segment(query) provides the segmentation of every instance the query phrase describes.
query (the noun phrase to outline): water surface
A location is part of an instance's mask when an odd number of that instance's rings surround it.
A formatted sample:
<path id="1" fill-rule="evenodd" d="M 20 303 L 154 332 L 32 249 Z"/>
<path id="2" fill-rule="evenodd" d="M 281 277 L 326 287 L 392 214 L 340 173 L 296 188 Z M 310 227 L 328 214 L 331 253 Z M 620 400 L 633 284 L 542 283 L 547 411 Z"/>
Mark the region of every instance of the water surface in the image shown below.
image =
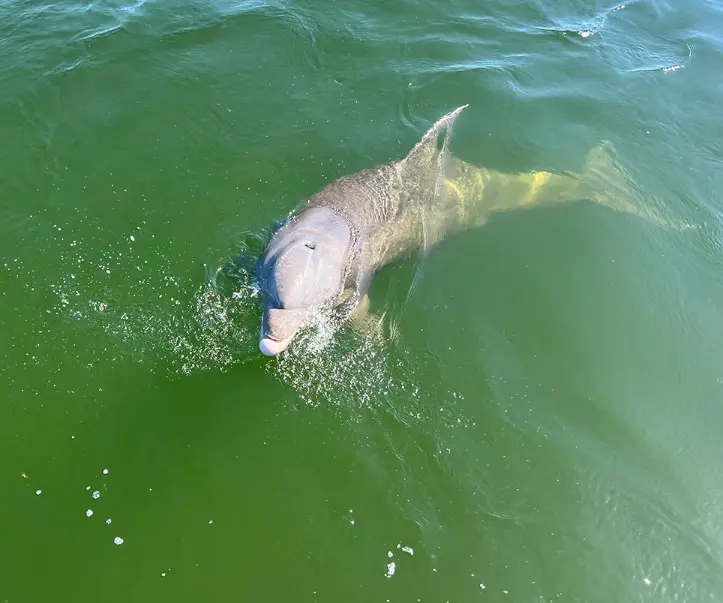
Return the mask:
<path id="1" fill-rule="evenodd" d="M 723 478 L 719 430 L 723 417 L 723 252 L 722 105 L 723 10 L 718 2 L 448 2 L 151 2 L 57 3 L 11 0 L 0 5 L 0 178 L 0 335 L 1 601 L 342 601 L 697 602 L 723 600 Z M 258 354 L 259 309 L 250 286 L 230 292 L 215 270 L 244 245 L 258 245 L 270 226 L 335 177 L 402 157 L 436 118 L 468 102 L 456 126 L 451 151 L 473 164 L 507 172 L 580 171 L 587 151 L 606 139 L 637 184 L 636 201 L 689 228 L 669 229 L 588 202 L 513 212 L 380 272 L 372 290 L 372 310 L 385 314 L 385 338 L 365 341 L 347 330 L 299 346 L 277 361 Z"/>

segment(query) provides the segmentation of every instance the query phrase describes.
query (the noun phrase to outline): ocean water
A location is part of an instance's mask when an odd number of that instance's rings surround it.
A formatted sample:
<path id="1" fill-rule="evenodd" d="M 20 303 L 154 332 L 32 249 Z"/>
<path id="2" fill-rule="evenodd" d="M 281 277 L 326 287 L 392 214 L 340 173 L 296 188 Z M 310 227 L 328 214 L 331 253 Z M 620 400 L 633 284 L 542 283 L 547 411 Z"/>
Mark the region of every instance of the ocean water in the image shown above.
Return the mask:
<path id="1" fill-rule="evenodd" d="M 6 0 L 0 4 L 0 382 L 0 602 L 101 601 L 499 602 L 723 601 L 723 350 L 723 81 L 723 5 L 716 1 L 637 1 L 621 4 L 588 1 L 312 2 L 147 1 L 90 3 Z M 217 269 L 242 250 L 260 251 L 271 226 L 337 177 L 402 157 L 437 118 L 466 102 L 449 150 L 468 163 L 508 173 L 582 171 L 588 151 L 607 140 L 630 179 L 630 213 L 585 200 L 508 212 L 380 271 L 371 290 L 372 312 L 384 317 L 382 332 L 369 338 L 348 329 L 316 331 L 275 360 L 258 352 L 260 312 L 253 283 L 243 271 L 228 279 Z"/>

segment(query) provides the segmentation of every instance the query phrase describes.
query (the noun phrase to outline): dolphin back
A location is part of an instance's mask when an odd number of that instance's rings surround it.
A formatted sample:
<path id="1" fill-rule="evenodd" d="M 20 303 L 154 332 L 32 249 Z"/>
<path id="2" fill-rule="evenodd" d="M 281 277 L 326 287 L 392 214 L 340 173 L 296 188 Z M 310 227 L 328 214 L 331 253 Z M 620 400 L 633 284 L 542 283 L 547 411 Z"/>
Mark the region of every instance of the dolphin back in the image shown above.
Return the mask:
<path id="1" fill-rule="evenodd" d="M 426 216 L 439 213 L 435 208 L 435 201 L 439 194 L 443 173 L 443 164 L 454 121 L 467 105 L 463 105 L 445 115 L 432 125 L 403 159 L 342 177 L 331 183 L 309 200 L 308 207 L 318 206 L 331 208 L 346 219 L 351 227 L 354 251 L 350 256 L 350 262 L 362 263 L 365 271 L 371 272 L 413 249 L 438 239 L 440 235 L 429 232 Z M 439 138 L 445 132 L 442 149 L 439 149 Z"/>

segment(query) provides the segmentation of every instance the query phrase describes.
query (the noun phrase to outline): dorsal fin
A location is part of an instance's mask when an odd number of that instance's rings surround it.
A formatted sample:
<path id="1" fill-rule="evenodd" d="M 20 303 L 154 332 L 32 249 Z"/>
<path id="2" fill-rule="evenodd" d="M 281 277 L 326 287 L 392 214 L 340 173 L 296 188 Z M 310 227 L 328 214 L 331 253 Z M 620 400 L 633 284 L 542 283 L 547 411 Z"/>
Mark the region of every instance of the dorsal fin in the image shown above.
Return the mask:
<path id="1" fill-rule="evenodd" d="M 437 141 L 440 134 L 445 127 L 450 133 L 452 126 L 459 115 L 469 104 L 464 104 L 441 118 L 430 128 L 402 161 L 405 163 L 416 163 L 432 157 L 437 151 Z"/>

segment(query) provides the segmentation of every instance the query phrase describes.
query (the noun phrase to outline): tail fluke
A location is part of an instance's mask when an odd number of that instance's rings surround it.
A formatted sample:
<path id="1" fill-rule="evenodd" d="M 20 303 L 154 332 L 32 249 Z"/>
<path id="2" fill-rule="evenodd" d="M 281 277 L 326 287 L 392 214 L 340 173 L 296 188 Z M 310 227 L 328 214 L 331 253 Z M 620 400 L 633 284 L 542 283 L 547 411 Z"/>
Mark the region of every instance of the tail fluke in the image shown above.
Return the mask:
<path id="1" fill-rule="evenodd" d="M 583 186 L 581 193 L 592 201 L 616 211 L 633 215 L 651 224 L 661 228 L 668 228 L 681 231 L 700 227 L 678 219 L 666 216 L 661 208 L 653 205 L 651 201 L 646 202 L 645 196 L 640 188 L 626 171 L 615 159 L 612 143 L 606 140 L 588 153 L 582 178 Z"/>

